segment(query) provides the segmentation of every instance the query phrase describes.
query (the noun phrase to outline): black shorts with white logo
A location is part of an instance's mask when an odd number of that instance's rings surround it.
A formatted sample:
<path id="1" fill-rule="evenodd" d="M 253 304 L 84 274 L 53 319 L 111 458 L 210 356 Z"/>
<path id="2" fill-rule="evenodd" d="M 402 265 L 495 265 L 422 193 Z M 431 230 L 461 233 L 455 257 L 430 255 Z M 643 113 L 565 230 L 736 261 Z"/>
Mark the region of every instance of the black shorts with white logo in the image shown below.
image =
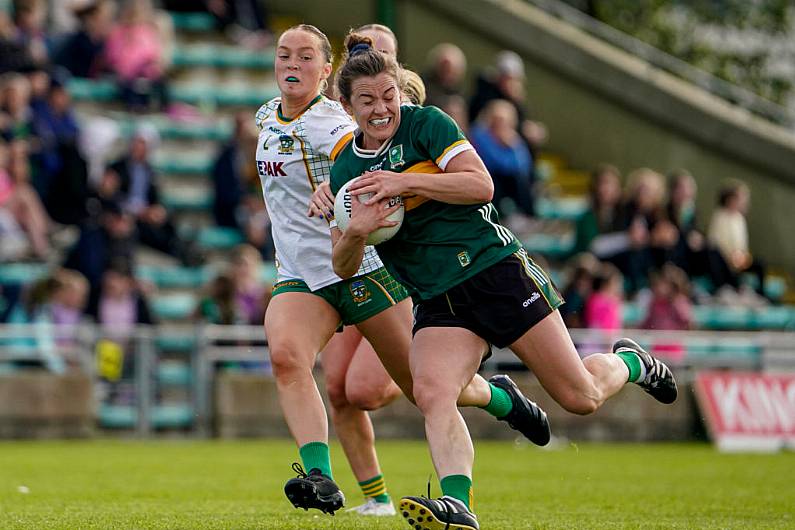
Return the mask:
<path id="1" fill-rule="evenodd" d="M 415 305 L 415 320 L 413 332 L 429 327 L 460 327 L 470 330 L 491 344 L 500 348 L 508 346 L 517 340 L 536 324 L 563 304 L 564 300 L 545 271 L 529 258 L 523 248 L 444 293 L 428 300 L 424 300 Z"/>

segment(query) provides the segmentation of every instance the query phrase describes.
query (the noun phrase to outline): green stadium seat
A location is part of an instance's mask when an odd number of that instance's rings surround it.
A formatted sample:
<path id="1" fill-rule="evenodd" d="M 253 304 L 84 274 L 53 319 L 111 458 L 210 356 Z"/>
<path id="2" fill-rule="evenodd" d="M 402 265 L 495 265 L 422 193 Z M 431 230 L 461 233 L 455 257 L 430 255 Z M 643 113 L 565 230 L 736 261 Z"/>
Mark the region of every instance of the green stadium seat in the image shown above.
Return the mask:
<path id="1" fill-rule="evenodd" d="M 100 404 L 98 411 L 98 419 L 100 426 L 108 428 L 134 428 L 137 422 L 138 415 L 136 409 L 131 406 L 122 406 L 116 405 Z"/>
<path id="2" fill-rule="evenodd" d="M 43 278 L 49 273 L 50 269 L 49 265 L 40 263 L 7 263 L 5 264 L 0 264 L 0 285 L 24 284 L 22 285 L 30 284 Z"/>
<path id="3" fill-rule="evenodd" d="M 274 262 L 266 262 L 263 266 L 260 275 L 260 279 L 271 284 L 275 284 L 278 274 L 277 270 Z"/>
<path id="4" fill-rule="evenodd" d="M 168 191 L 163 194 L 163 204 L 167 209 L 174 210 L 184 210 L 203 211 L 210 210 L 213 204 L 214 198 L 211 191 L 207 189 L 197 188 L 190 190 Z"/>
<path id="5" fill-rule="evenodd" d="M 245 241 L 243 235 L 236 229 L 232 228 L 213 226 L 215 227 L 207 227 L 203 228 L 199 231 L 197 240 L 200 246 L 206 249 L 217 250 L 229 249 Z"/>
<path id="6" fill-rule="evenodd" d="M 140 123 L 144 123 L 154 126 L 162 139 L 225 141 L 229 139 L 232 133 L 232 124 L 227 120 L 221 120 L 210 122 L 204 121 L 196 122 L 192 121 L 184 122 L 175 121 L 163 116 L 149 117 L 141 120 L 126 116 L 113 118 L 120 127 L 122 136 L 130 138 Z"/>
<path id="7" fill-rule="evenodd" d="M 170 15 L 172 19 L 175 29 L 179 31 L 194 32 L 209 32 L 216 30 L 216 23 L 214 17 L 208 13 L 201 12 L 189 13 L 185 13 L 171 12 Z"/>
<path id="8" fill-rule="evenodd" d="M 160 405 L 153 408 L 152 415 L 152 426 L 156 428 L 183 428 L 190 427 L 194 421 L 195 413 L 193 407 L 188 404 L 171 404 L 167 405 Z"/>
<path id="9" fill-rule="evenodd" d="M 278 95 L 278 90 L 275 86 L 260 88 L 254 90 L 250 87 L 246 86 L 201 85 L 197 84 L 181 84 L 171 86 L 171 97 L 176 101 L 202 106 L 206 105 L 235 106 L 241 106 L 256 107 Z"/>
<path id="10" fill-rule="evenodd" d="M 588 208 L 588 204 L 586 199 L 578 197 L 572 197 L 568 198 L 560 198 L 554 199 L 544 198 L 540 198 L 535 201 L 536 214 L 541 218 L 546 219 L 554 219 L 575 220 L 582 216 Z"/>
<path id="11" fill-rule="evenodd" d="M 537 253 L 547 257 L 556 258 L 564 257 L 571 253 L 574 245 L 574 239 L 571 235 L 563 237 L 556 234 L 550 234 L 538 233 L 530 236 L 523 240 L 523 244 L 526 250 L 530 253 Z"/>
<path id="12" fill-rule="evenodd" d="M 151 282 L 160 288 L 199 288 L 206 284 L 213 272 L 207 267 L 156 266 L 148 265 L 142 265 L 137 267 L 136 274 L 137 277 Z"/>
<path id="13" fill-rule="evenodd" d="M 753 328 L 754 317 L 752 312 L 749 308 L 743 307 L 703 306 L 695 306 L 693 313 L 698 326 L 705 329 L 722 330 L 738 330 Z"/>
<path id="14" fill-rule="evenodd" d="M 157 380 L 160 385 L 171 386 L 189 386 L 193 380 L 193 376 L 191 366 L 187 363 L 176 361 L 164 361 L 159 363 L 157 370 Z"/>
<path id="15" fill-rule="evenodd" d="M 114 82 L 108 79 L 94 80 L 79 78 L 73 78 L 69 80 L 67 87 L 73 99 L 80 101 L 86 101 L 105 102 L 114 100 L 117 96 L 118 90 Z"/>
<path id="16" fill-rule="evenodd" d="M 209 44 L 194 44 L 176 47 L 173 59 L 173 64 L 180 67 L 201 66 L 224 68 L 245 68 L 269 70 L 274 66 L 274 52 L 254 51 L 234 46 L 207 43 Z"/>
<path id="17" fill-rule="evenodd" d="M 152 408 L 151 415 L 151 423 L 154 428 L 179 428 L 188 427 L 193 424 L 194 414 L 193 407 L 189 405 L 173 404 L 175 405 L 159 405 Z M 116 428 L 131 429 L 136 427 L 138 416 L 138 410 L 131 406 L 124 406 L 101 404 L 98 411 L 98 420 L 100 425 L 107 428 Z"/>
<path id="18" fill-rule="evenodd" d="M 278 95 L 278 88 L 274 86 L 269 86 L 253 89 L 247 86 L 231 86 L 188 83 L 170 85 L 170 93 L 172 100 L 179 102 L 202 106 L 241 106 L 256 107 Z M 67 86 L 74 100 L 81 101 L 108 102 L 117 98 L 118 90 L 113 81 L 107 79 L 93 80 L 72 78 Z"/>
<path id="19" fill-rule="evenodd" d="M 645 317 L 645 313 L 643 308 L 639 304 L 628 302 L 623 304 L 623 313 L 622 318 L 624 327 L 630 328 L 639 326 Z"/>
<path id="20" fill-rule="evenodd" d="M 156 346 L 158 350 L 176 353 L 191 353 L 195 351 L 198 345 L 197 337 L 193 335 L 176 334 L 172 335 L 168 334 L 163 334 L 156 339 Z"/>
<path id="21" fill-rule="evenodd" d="M 153 297 L 151 304 L 153 311 L 160 320 L 181 320 L 189 318 L 192 314 L 196 306 L 197 302 L 196 298 L 193 294 L 187 293 L 176 293 L 172 294 L 163 294 Z"/>
<path id="22" fill-rule="evenodd" d="M 795 328 L 795 307 L 789 306 L 771 306 L 757 310 L 753 313 L 754 327 L 758 329 L 791 329 Z"/>
<path id="23" fill-rule="evenodd" d="M 171 153 L 167 155 L 156 156 L 153 162 L 153 166 L 158 173 L 173 174 L 199 174 L 206 175 L 210 173 L 212 169 L 214 153 L 207 153 L 206 156 L 182 156 Z"/>

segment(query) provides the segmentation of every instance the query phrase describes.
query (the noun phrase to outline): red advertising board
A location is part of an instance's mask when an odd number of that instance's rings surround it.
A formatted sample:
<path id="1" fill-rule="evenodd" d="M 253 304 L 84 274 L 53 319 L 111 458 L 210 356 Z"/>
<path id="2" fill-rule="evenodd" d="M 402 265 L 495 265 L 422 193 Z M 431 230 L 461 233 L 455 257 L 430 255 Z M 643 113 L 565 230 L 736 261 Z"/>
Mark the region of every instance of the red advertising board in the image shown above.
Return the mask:
<path id="1" fill-rule="evenodd" d="M 720 451 L 773 451 L 788 447 L 795 450 L 795 373 L 770 374 L 743 372 L 702 372 L 697 375 L 695 387 L 700 408 L 705 418 L 710 435 Z"/>

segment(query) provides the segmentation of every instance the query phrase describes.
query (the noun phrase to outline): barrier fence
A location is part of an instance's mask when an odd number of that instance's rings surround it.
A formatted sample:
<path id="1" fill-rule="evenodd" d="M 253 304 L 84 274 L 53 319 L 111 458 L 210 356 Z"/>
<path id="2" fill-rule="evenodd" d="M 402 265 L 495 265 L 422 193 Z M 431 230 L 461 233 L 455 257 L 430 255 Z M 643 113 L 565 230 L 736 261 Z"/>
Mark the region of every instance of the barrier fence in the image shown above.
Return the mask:
<path id="1" fill-rule="evenodd" d="M 179 429 L 190 435 L 207 436 L 212 434 L 214 408 L 213 386 L 220 371 L 250 372 L 270 377 L 270 366 L 267 345 L 262 328 L 258 326 L 144 326 L 123 330 L 87 325 L 68 327 L 38 324 L 0 326 L 0 380 L 28 372 L 81 373 L 91 377 L 98 426 L 103 428 L 135 430 L 141 437 L 161 429 Z M 609 332 L 595 330 L 573 329 L 571 335 L 581 355 L 609 350 L 615 338 L 626 335 L 631 336 L 656 355 L 665 359 L 682 381 L 691 381 L 696 371 L 708 369 L 754 371 L 795 371 L 795 332 L 687 332 L 632 330 Z M 485 372 L 524 370 L 523 366 L 508 349 L 494 350 L 482 365 Z"/>

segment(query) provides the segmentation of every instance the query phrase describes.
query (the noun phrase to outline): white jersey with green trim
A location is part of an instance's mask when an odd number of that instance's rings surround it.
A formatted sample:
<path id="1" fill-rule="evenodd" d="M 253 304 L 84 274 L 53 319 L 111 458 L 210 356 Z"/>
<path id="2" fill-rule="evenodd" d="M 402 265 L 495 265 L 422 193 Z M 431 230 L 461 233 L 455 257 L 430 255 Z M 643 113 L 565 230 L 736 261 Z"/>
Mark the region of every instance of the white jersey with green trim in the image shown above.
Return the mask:
<path id="1" fill-rule="evenodd" d="M 259 133 L 256 154 L 256 165 L 272 226 L 272 231 L 276 252 L 277 280 L 302 279 L 313 291 L 342 280 L 332 270 L 332 245 L 327 221 L 316 217 L 307 217 L 307 212 L 311 196 L 319 184 L 329 179 L 331 166 L 338 153 L 351 140 L 355 125 L 339 103 L 319 95 L 300 115 L 288 121 L 280 115 L 280 98 L 275 98 L 261 107 L 255 115 Z M 383 266 L 374 248 L 366 246 L 364 259 L 358 274 L 364 274 Z"/>

